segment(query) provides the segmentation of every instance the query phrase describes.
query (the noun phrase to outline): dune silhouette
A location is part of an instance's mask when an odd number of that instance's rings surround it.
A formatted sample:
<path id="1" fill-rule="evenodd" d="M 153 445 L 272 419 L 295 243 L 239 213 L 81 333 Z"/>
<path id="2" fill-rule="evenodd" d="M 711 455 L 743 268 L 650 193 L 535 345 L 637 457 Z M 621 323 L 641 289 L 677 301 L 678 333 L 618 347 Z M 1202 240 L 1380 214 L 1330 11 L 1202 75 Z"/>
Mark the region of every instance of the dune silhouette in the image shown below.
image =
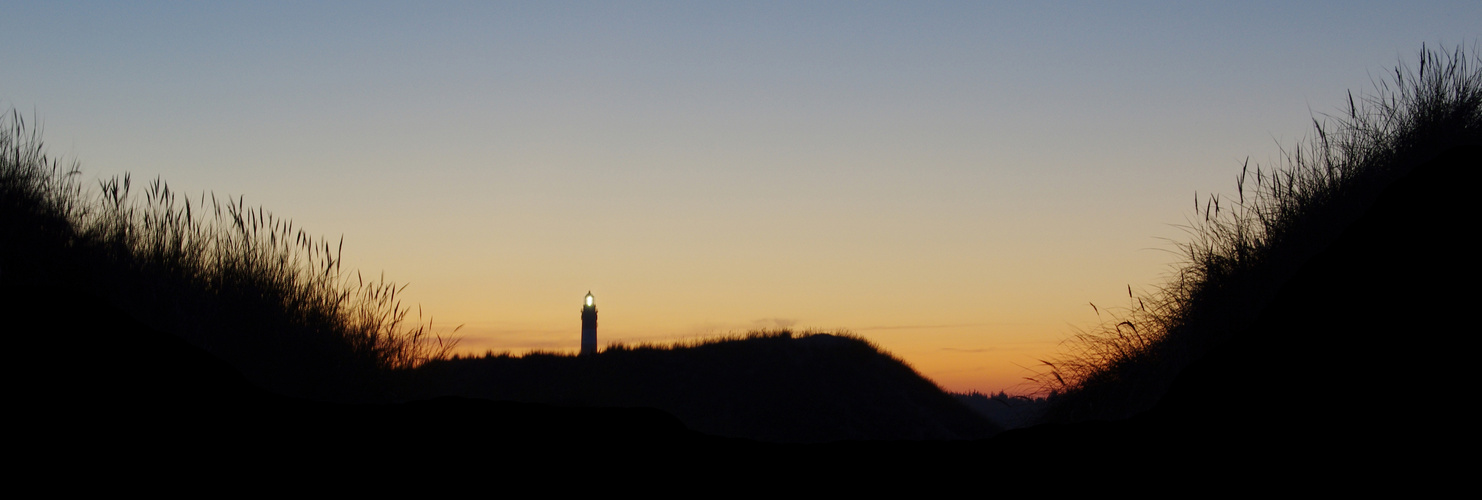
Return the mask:
<path id="1" fill-rule="evenodd" d="M 597 354 L 577 356 L 539 354 L 516 357 L 497 356 L 434 361 L 416 369 L 416 399 L 443 395 L 593 407 L 652 407 L 675 415 L 691 429 L 714 435 L 777 442 L 823 442 L 849 440 L 973 439 L 991 436 L 1001 429 L 976 415 L 904 363 L 859 337 L 823 333 L 796 335 L 785 330 L 676 346 L 610 346 Z"/>
<path id="2" fill-rule="evenodd" d="M 1046 447 L 1103 458 L 1125 454 L 1149 460 L 1140 464 L 1194 468 L 1239 460 L 1243 454 L 1258 453 L 1263 467 L 1303 467 L 1318 459 L 1335 467 L 1309 474 L 1342 477 L 1404 465 L 1398 471 L 1440 465 L 1440 457 L 1427 451 L 1435 442 L 1447 442 L 1464 429 L 1455 390 L 1460 390 L 1460 354 L 1437 352 L 1432 336 L 1461 328 L 1456 317 L 1470 297 L 1457 289 L 1455 269 L 1471 259 L 1465 247 L 1436 239 L 1470 223 L 1462 220 L 1469 186 L 1455 180 L 1482 163 L 1482 146 L 1454 147 L 1420 166 L 1390 186 L 1365 214 L 1297 270 L 1249 325 L 1217 345 L 1171 380 L 1167 391 L 1152 408 L 1127 419 L 1048 424 L 1008 431 L 993 440 L 993 449 L 1042 456 Z"/>

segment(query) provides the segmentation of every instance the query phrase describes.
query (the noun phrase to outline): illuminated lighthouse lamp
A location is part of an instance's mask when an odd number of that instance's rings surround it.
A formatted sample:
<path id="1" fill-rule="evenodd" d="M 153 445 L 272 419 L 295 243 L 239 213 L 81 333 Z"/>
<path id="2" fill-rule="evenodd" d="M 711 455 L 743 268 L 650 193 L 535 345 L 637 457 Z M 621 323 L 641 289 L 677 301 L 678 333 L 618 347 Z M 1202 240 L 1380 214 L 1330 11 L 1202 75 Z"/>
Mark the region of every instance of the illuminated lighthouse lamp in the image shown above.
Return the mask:
<path id="1" fill-rule="evenodd" d="M 581 312 L 582 326 L 580 355 L 596 354 L 597 350 L 596 329 L 597 331 L 597 310 L 595 306 L 594 298 L 590 291 L 585 297 L 585 302 Z"/>

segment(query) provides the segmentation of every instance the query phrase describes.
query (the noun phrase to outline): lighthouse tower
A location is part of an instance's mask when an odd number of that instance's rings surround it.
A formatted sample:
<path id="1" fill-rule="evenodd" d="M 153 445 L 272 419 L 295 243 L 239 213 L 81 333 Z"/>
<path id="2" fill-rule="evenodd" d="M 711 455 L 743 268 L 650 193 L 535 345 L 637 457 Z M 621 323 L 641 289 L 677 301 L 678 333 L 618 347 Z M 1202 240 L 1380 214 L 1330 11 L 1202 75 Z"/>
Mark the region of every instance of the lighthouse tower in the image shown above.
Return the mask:
<path id="1" fill-rule="evenodd" d="M 595 306 L 593 295 L 589 291 L 585 298 L 585 300 L 581 315 L 582 321 L 581 348 L 580 355 L 595 354 L 597 351 L 597 342 L 596 338 L 597 324 L 597 310 Z"/>

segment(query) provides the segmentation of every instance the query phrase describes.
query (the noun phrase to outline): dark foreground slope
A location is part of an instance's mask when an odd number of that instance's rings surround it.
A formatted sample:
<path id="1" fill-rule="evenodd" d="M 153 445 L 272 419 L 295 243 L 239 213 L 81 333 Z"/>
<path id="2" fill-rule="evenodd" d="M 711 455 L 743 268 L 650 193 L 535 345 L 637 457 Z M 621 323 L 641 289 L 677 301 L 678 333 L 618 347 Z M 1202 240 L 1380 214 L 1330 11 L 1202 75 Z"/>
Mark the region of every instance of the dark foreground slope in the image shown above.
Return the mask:
<path id="1" fill-rule="evenodd" d="M 0 307 L 12 360 L 7 392 L 12 411 L 34 422 L 46 434 L 65 429 L 59 436 L 100 443 L 131 442 L 161 444 L 199 439 L 198 447 L 265 446 L 259 439 L 293 447 L 361 442 L 387 447 L 423 445 L 441 439 L 436 432 L 457 432 L 460 414 L 473 418 L 482 436 L 524 443 L 548 439 L 590 439 L 597 436 L 679 439 L 690 435 L 676 419 L 657 411 L 592 409 L 571 411 L 546 405 L 461 401 L 455 397 L 401 404 L 341 404 L 288 397 L 256 387 L 229 364 L 171 334 L 152 329 L 117 308 L 88 293 L 36 285 L 20 287 L 14 281 L 0 281 L 4 286 Z M 389 439 L 387 428 L 427 429 L 428 434 Z"/>
<path id="2" fill-rule="evenodd" d="M 1005 433 L 994 440 L 994 449 L 1023 451 L 1050 446 L 1092 462 L 1134 468 L 1154 465 L 1216 474 L 1257 470 L 1267 477 L 1360 479 L 1383 482 L 1420 473 L 1440 477 L 1459 466 L 1445 450 L 1472 440 L 1473 431 L 1463 405 L 1473 391 L 1469 374 L 1472 355 L 1458 342 L 1476 330 L 1467 313 L 1474 310 L 1472 287 L 1478 274 L 1477 252 L 1469 237 L 1480 229 L 1475 213 L 1475 172 L 1482 167 L 1482 149 L 1474 145 L 1454 148 L 1417 167 L 1388 188 L 1365 214 L 1289 279 L 1251 327 L 1232 337 L 1184 371 L 1153 410 L 1125 421 L 1044 426 Z"/>
<path id="3" fill-rule="evenodd" d="M 1475 215 L 1475 174 L 1482 165 L 1482 148 L 1475 145 L 1449 150 L 1393 184 L 1365 215 L 1304 267 L 1286 285 L 1252 328 L 1221 346 L 1176 383 L 1164 404 L 1193 418 L 1233 417 L 1249 422 L 1232 430 L 1230 439 L 1249 437 L 1266 430 L 1299 429 L 1309 447 L 1344 454 L 1365 454 L 1386 438 L 1407 436 L 1403 441 L 1418 445 L 1422 436 L 1445 438 L 1447 433 L 1458 431 L 1455 409 L 1471 389 L 1467 379 L 1469 356 L 1459 350 L 1458 338 L 1475 329 L 1466 312 L 1474 310 L 1472 284 L 1478 276 L 1477 247 L 1469 239 L 1482 227 Z"/>
<path id="4" fill-rule="evenodd" d="M 57 452 L 81 447 L 119 450 L 181 446 L 200 453 L 311 449 L 325 456 L 366 457 L 485 446 L 536 454 L 565 450 L 668 446 L 691 452 L 747 450 L 770 443 L 883 439 L 906 440 L 979 438 L 999 431 L 900 362 L 859 339 L 829 335 L 794 337 L 778 334 L 677 349 L 617 349 L 589 357 L 533 356 L 525 358 L 447 361 L 428 366 L 402 381 L 404 403 L 366 404 L 329 403 L 285 396 L 255 387 L 229 364 L 174 336 L 151 328 L 92 294 L 34 283 L 22 283 L 0 276 L 0 317 L 9 318 L 6 329 L 14 353 L 28 353 L 11 367 L 10 404 L 39 435 L 61 437 Z"/>

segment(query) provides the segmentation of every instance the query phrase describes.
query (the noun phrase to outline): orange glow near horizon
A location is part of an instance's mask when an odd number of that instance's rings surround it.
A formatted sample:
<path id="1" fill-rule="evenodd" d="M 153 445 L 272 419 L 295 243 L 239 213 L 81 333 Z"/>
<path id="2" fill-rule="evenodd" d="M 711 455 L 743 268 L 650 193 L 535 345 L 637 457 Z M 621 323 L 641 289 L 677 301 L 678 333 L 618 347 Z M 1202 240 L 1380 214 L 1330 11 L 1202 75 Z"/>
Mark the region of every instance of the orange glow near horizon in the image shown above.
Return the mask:
<path id="1" fill-rule="evenodd" d="M 901 360 L 948 391 L 1028 393 L 1037 388 L 1026 381 L 1041 360 L 1053 358 L 1075 323 L 1095 322 L 1095 316 L 1084 303 L 1051 308 L 1034 303 L 1052 290 L 1040 288 L 1034 293 L 1009 294 L 944 287 L 941 292 L 907 294 L 847 293 L 848 284 L 787 289 L 733 287 L 724 291 L 670 285 L 674 288 L 607 292 L 598 338 L 600 344 L 667 344 L 739 335 L 758 330 L 790 330 L 795 332 L 846 333 L 860 336 Z M 424 292 L 408 295 L 411 299 L 441 306 L 435 329 L 447 332 L 460 323 L 458 355 L 480 355 L 489 352 L 519 355 L 534 351 L 575 353 L 579 347 L 581 317 L 554 293 L 524 296 L 506 291 L 489 290 L 482 295 L 496 297 L 486 302 L 471 300 L 472 294 L 437 295 Z M 531 299 L 550 298 L 543 304 Z M 763 309 L 774 314 L 756 314 Z"/>

